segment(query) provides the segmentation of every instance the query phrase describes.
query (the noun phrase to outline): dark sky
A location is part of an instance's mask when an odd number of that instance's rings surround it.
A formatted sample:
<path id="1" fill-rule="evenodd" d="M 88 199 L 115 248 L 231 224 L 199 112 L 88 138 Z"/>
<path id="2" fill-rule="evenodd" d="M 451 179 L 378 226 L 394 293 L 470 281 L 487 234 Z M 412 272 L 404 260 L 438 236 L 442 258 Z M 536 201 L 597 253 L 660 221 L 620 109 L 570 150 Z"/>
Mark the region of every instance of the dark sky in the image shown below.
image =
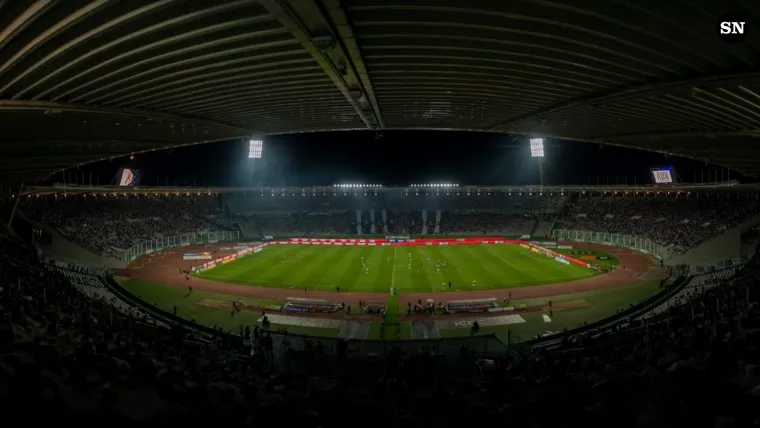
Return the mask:
<path id="1" fill-rule="evenodd" d="M 530 157 L 528 138 L 497 134 L 441 131 L 383 131 L 382 138 L 376 139 L 373 132 L 354 131 L 299 134 L 265 137 L 263 158 L 255 161 L 254 185 L 275 186 L 305 186 L 350 183 L 393 185 L 436 182 L 443 183 L 493 185 L 517 185 L 540 184 L 538 163 Z M 545 140 L 545 184 L 616 184 L 651 183 L 649 167 L 673 165 L 683 182 L 701 181 L 721 176 L 721 168 L 681 158 L 668 157 L 655 153 L 595 144 L 556 140 Z M 89 184 L 91 173 L 93 183 L 108 184 L 120 166 L 142 170 L 142 185 L 175 185 L 238 186 L 250 184 L 252 178 L 247 157 L 247 143 L 236 140 L 225 142 L 194 146 L 169 152 L 157 152 L 136 155 L 134 161 L 124 158 L 80 168 L 76 180 Z M 723 179 L 729 178 L 728 172 L 723 169 Z M 63 181 L 60 174 L 53 180 Z M 739 175 L 731 172 L 731 179 Z"/>

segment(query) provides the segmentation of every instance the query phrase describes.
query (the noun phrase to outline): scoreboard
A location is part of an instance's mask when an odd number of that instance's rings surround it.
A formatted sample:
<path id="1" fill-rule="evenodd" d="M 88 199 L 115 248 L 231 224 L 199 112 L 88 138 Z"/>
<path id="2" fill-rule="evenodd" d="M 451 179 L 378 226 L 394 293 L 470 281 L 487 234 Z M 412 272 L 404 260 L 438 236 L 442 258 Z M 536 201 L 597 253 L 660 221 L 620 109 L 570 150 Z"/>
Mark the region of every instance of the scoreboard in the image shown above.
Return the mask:
<path id="1" fill-rule="evenodd" d="M 652 176 L 655 184 L 671 184 L 675 182 L 675 173 L 672 166 L 664 167 L 651 168 Z"/>

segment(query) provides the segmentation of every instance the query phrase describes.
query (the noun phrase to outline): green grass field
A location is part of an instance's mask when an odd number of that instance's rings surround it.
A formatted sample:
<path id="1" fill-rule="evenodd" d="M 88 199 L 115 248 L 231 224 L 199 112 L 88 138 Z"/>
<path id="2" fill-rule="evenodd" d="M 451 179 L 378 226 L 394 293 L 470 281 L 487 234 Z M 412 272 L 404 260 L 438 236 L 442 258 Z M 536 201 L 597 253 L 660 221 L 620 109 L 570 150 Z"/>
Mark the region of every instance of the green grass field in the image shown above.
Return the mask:
<path id="1" fill-rule="evenodd" d="M 350 247 L 275 245 L 257 253 L 202 273 L 202 277 L 228 282 L 276 287 L 333 290 L 336 285 L 347 291 L 351 290 L 383 293 L 387 297 L 389 323 L 383 334 L 380 319 L 371 322 L 367 329 L 367 339 L 413 339 L 412 322 L 403 321 L 396 325 L 397 314 L 405 314 L 405 308 L 399 308 L 398 296 L 388 296 L 390 286 L 398 288 L 401 293 L 450 290 L 443 283 L 453 282 L 451 291 L 518 287 L 573 280 L 594 275 L 595 271 L 572 265 L 565 265 L 520 247 L 511 245 L 396 247 Z M 554 312 L 548 323 L 539 312 L 523 313 L 524 323 L 482 328 L 480 334 L 495 334 L 505 342 L 510 336 L 513 341 L 526 340 L 540 333 L 576 327 L 586 322 L 593 322 L 614 314 L 617 310 L 657 292 L 659 287 L 656 281 L 611 289 L 533 299 L 511 301 L 516 308 L 546 305 L 550 299 L 556 304 L 584 301 L 584 305 Z M 237 333 L 242 327 L 256 325 L 261 312 L 255 311 L 231 312 L 231 304 L 236 296 L 196 291 L 190 295 L 183 289 L 125 279 L 122 284 L 128 291 L 150 304 L 189 320 Z M 273 324 L 272 329 L 287 329 L 290 333 L 337 338 L 340 329 Z M 440 328 L 441 337 L 468 336 L 469 328 Z M 282 305 L 282 301 L 241 298 L 248 305 Z M 448 266 L 439 270 L 435 264 L 447 261 Z M 609 266 L 619 261 L 610 255 Z M 362 257 L 369 272 L 362 271 Z"/>
<path id="2" fill-rule="evenodd" d="M 337 286 L 343 291 L 387 293 L 392 286 L 404 293 L 415 292 L 480 290 L 500 288 L 510 288 L 569 281 L 596 275 L 595 271 L 571 264 L 565 265 L 516 245 L 389 247 L 310 246 L 306 245 L 272 245 L 262 251 L 214 268 L 199 274 L 203 278 L 232 283 L 284 288 L 333 291 Z M 437 265 L 444 262 L 446 266 L 439 269 Z"/>

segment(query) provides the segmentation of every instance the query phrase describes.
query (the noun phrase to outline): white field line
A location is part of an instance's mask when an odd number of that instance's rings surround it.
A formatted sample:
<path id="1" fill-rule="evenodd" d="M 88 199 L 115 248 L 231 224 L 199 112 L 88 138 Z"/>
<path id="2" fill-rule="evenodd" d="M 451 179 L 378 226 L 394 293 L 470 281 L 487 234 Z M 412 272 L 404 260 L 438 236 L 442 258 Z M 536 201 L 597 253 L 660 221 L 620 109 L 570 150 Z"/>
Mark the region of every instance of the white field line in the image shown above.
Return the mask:
<path id="1" fill-rule="evenodd" d="M 520 270 L 525 270 L 520 268 L 510 262 L 497 254 L 493 253 L 490 253 L 494 256 L 506 264 L 510 266 L 515 269 Z M 486 251 L 488 251 L 487 248 Z"/>

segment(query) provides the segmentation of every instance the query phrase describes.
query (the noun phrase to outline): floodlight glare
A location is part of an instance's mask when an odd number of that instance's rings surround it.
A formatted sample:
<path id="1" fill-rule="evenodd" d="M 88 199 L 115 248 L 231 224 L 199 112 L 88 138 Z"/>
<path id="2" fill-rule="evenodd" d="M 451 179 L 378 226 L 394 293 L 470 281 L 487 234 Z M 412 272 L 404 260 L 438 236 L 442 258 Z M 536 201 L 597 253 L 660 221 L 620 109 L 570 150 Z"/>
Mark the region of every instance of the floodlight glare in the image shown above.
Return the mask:
<path id="1" fill-rule="evenodd" d="M 263 144 L 263 140 L 249 140 L 249 150 L 248 159 L 258 159 L 262 158 Z"/>
<path id="2" fill-rule="evenodd" d="M 531 153 L 532 157 L 544 157 L 544 142 L 543 138 L 537 138 L 533 139 L 530 139 L 530 143 Z"/>

